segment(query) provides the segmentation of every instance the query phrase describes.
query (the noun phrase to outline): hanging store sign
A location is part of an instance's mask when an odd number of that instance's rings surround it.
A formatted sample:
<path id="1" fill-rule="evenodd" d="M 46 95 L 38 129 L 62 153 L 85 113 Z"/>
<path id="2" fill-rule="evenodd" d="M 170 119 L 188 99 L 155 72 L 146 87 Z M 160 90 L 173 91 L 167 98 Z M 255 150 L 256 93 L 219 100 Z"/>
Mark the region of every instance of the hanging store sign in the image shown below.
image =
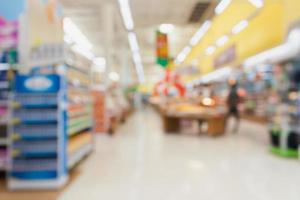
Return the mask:
<path id="1" fill-rule="evenodd" d="M 168 41 L 168 35 L 159 31 L 157 31 L 156 36 L 156 42 L 157 60 L 157 64 L 158 64 L 165 68 L 168 66 L 169 62 L 169 58 Z"/>
<path id="2" fill-rule="evenodd" d="M 234 44 L 233 46 L 229 47 L 229 48 L 222 52 L 215 58 L 214 62 L 214 66 L 215 68 L 219 68 L 219 67 L 223 66 L 232 62 L 237 58 L 236 47 Z"/>

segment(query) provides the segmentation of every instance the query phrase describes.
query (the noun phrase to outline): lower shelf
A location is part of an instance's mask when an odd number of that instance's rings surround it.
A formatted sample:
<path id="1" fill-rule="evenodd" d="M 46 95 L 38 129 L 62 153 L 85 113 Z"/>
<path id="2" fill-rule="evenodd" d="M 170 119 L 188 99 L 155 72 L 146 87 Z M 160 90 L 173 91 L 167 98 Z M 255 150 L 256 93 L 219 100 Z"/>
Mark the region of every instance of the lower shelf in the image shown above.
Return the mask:
<path id="1" fill-rule="evenodd" d="M 69 155 L 68 158 L 68 169 L 71 169 L 78 163 L 86 156 L 92 152 L 93 148 L 93 147 L 92 143 L 88 144 L 83 146 L 75 152 Z"/>
<path id="2" fill-rule="evenodd" d="M 11 190 L 50 190 L 55 190 L 60 188 L 64 186 L 68 180 L 68 176 L 64 176 L 58 179 L 48 180 L 37 180 L 27 181 L 29 180 L 24 181 L 10 178 L 8 181 L 8 188 Z"/>

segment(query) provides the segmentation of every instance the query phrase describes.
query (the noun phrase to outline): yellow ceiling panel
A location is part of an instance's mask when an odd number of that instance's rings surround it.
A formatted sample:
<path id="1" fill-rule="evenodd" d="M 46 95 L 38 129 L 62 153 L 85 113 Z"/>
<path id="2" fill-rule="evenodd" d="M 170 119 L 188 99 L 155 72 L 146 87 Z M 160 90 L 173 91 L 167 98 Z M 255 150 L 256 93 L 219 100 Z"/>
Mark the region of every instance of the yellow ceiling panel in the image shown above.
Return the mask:
<path id="1" fill-rule="evenodd" d="M 284 27 L 284 19 L 283 15 L 284 11 L 283 0 L 266 0 L 264 8 L 260 10 L 258 14 L 250 20 L 248 27 L 240 33 L 236 35 L 231 35 L 228 42 L 224 45 L 216 50 L 213 55 L 209 56 L 205 55 L 205 49 L 211 45 L 215 45 L 217 39 L 225 34 L 228 34 L 236 24 L 242 20 L 247 18 L 257 12 L 256 8 L 250 4 L 248 0 L 233 0 L 232 4 L 220 15 L 213 18 L 212 26 L 197 46 L 195 46 L 185 62 L 188 63 L 195 59 L 199 60 L 199 64 L 200 70 L 203 74 L 208 73 L 215 69 L 214 66 L 214 59 L 222 52 L 230 47 L 230 46 L 235 45 L 236 49 L 237 58 L 233 64 L 238 64 L 248 57 L 258 53 L 281 43 L 284 39 L 285 28 Z"/>

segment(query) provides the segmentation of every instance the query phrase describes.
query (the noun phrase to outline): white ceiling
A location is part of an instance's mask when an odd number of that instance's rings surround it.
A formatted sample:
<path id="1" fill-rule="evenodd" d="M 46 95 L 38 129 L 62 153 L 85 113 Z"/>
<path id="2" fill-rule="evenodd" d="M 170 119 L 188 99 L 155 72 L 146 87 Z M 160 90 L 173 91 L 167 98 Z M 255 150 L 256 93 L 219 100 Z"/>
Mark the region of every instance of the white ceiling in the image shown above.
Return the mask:
<path id="1" fill-rule="evenodd" d="M 135 31 L 137 35 L 145 68 L 145 72 L 152 71 L 153 66 L 155 66 L 155 32 L 160 24 L 165 23 L 170 23 L 175 25 L 175 30 L 171 33 L 169 38 L 170 44 L 170 52 L 171 56 L 176 56 L 179 52 L 184 47 L 200 25 L 201 24 L 188 24 L 188 20 L 194 7 L 197 2 L 208 2 L 211 0 L 129 0 L 135 25 Z M 65 11 L 65 15 L 73 20 L 94 46 L 93 51 L 99 56 L 104 55 L 106 38 L 104 29 L 105 27 L 105 22 L 103 22 L 103 14 L 106 2 L 112 3 L 114 10 L 114 16 L 110 23 L 113 23 L 114 29 L 113 40 L 110 44 L 112 49 L 114 49 L 112 55 L 115 65 L 120 64 L 119 54 L 123 54 L 120 50 L 120 45 L 125 43 L 128 49 L 127 36 L 119 11 L 117 0 L 61 0 Z"/>

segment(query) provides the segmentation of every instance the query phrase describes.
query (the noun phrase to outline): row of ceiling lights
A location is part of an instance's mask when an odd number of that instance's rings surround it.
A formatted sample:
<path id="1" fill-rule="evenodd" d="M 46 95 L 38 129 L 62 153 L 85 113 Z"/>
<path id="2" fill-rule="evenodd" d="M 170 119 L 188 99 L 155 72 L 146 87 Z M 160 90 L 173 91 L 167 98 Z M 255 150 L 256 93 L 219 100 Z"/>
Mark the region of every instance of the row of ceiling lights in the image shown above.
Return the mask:
<path id="1" fill-rule="evenodd" d="M 189 54 L 194 46 L 197 45 L 207 32 L 210 28 L 212 23 L 209 19 L 203 23 L 203 24 L 199 29 L 194 35 L 190 41 L 190 44 L 181 51 L 174 62 L 178 65 L 181 64 L 186 58 Z M 225 45 L 229 39 L 230 34 L 228 34 L 218 38 L 215 45 L 213 45 L 209 46 L 205 51 L 206 55 L 211 55 L 216 51 L 217 47 L 219 47 Z M 248 20 L 242 20 L 234 26 L 231 32 L 232 35 L 238 34 L 248 26 L 249 22 Z M 218 15 L 222 14 L 230 4 L 231 4 L 232 0 L 223 0 L 216 6 L 215 10 L 215 14 Z M 258 8 L 264 7 L 263 6 L 265 1 L 261 0 L 248 0 L 251 4 Z"/>
<path id="2" fill-rule="evenodd" d="M 72 20 L 69 18 L 65 18 L 64 21 L 64 30 L 65 36 L 64 34 L 64 39 L 67 44 L 71 45 L 72 50 L 84 56 L 90 60 L 93 61 L 93 69 L 95 72 L 102 73 L 106 70 L 106 59 L 103 57 L 96 57 L 91 51 L 93 46 L 86 36 L 85 36 Z M 120 77 L 118 73 L 114 72 L 110 72 L 108 76 L 112 81 L 118 81 Z"/>
<path id="3" fill-rule="evenodd" d="M 132 16 L 130 7 L 129 2 L 128 0 L 118 0 L 120 8 L 121 13 L 126 30 L 127 28 L 128 34 L 128 39 L 132 54 L 135 66 L 139 81 L 141 83 L 145 81 L 144 72 L 142 61 L 141 57 L 138 43 L 136 35 L 134 31 L 134 22 Z"/>
<path id="4" fill-rule="evenodd" d="M 70 18 L 64 18 L 64 30 L 65 34 L 64 38 L 65 42 L 71 45 L 73 50 L 83 55 L 94 62 L 95 70 L 101 72 L 105 71 L 106 66 L 106 62 L 105 58 L 101 57 L 95 57 L 91 50 L 93 46 L 86 36 L 82 32 Z M 128 31 L 128 39 L 137 73 L 139 82 L 144 82 L 144 74 L 143 67 L 136 35 L 133 31 L 134 25 L 128 0 L 119 0 L 120 8 L 124 23 L 125 26 Z M 113 80 L 118 80 L 117 75 L 119 74 L 113 72 L 108 75 Z"/>
<path id="5" fill-rule="evenodd" d="M 81 31 L 71 19 L 66 17 L 65 19 L 64 17 L 64 27 L 63 25 L 64 33 L 64 41 L 71 46 L 72 50 L 84 56 L 90 60 L 93 61 L 94 65 L 94 70 L 98 72 L 102 72 L 105 71 L 106 66 L 106 62 L 105 58 L 101 57 L 97 57 L 92 53 L 92 49 L 93 45 L 91 43 L 88 39 Z"/>

